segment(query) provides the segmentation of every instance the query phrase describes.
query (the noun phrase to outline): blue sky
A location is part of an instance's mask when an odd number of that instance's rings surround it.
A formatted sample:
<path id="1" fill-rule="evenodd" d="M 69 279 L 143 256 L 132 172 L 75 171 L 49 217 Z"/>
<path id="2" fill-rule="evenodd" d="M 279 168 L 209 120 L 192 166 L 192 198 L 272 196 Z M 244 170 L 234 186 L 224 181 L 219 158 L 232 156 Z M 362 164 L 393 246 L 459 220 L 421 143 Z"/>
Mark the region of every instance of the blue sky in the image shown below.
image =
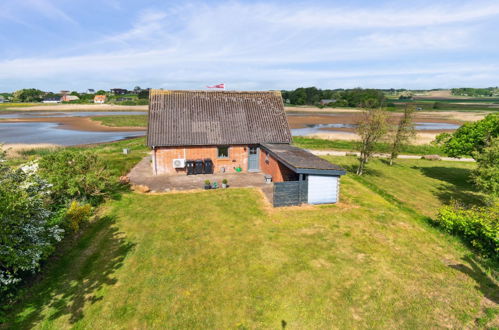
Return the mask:
<path id="1" fill-rule="evenodd" d="M 472 86 L 482 87 L 499 85 L 499 1 L 476 0 L 462 1 L 303 1 L 165 1 L 153 0 L 131 1 L 108 0 L 0 0 L 0 92 L 32 87 L 55 91 L 63 89 L 79 90 L 134 86 L 175 89 L 203 89 L 206 85 L 224 82 L 229 89 L 251 90 L 288 89 L 304 86 L 317 86 L 323 88 L 442 88 Z"/>

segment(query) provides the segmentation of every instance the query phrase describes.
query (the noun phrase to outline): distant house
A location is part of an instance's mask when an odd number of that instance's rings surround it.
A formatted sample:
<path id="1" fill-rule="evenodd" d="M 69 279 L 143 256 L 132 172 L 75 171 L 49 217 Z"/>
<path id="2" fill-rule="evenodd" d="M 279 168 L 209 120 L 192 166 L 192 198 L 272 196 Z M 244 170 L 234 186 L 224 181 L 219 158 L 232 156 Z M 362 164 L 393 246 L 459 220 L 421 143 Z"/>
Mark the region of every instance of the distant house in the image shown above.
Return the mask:
<path id="1" fill-rule="evenodd" d="M 0 103 L 4 103 L 5 99 L 4 97 L 0 95 Z"/>
<path id="2" fill-rule="evenodd" d="M 130 101 L 131 101 L 134 99 L 130 97 L 120 97 L 116 99 L 117 102 Z"/>
<path id="3" fill-rule="evenodd" d="M 66 102 L 74 101 L 79 100 L 79 97 L 74 95 L 63 95 L 61 99 L 61 101 Z"/>
<path id="4" fill-rule="evenodd" d="M 59 97 L 48 97 L 44 99 L 43 99 L 42 103 L 51 104 L 59 103 L 61 102 L 61 98 Z"/>
<path id="5" fill-rule="evenodd" d="M 66 90 L 62 90 L 61 89 L 60 94 L 64 96 L 65 95 L 70 94 L 70 91 Z"/>
<path id="6" fill-rule="evenodd" d="M 126 89 L 116 88 L 109 90 L 115 95 L 123 95 L 128 94 L 128 90 Z"/>
<path id="7" fill-rule="evenodd" d="M 262 172 L 274 181 L 273 205 L 278 206 L 303 204 L 337 203 L 339 197 L 340 177 L 346 173 L 344 169 L 306 151 L 291 145 L 292 137 L 286 117 L 280 92 L 197 91 L 150 90 L 150 94 L 147 144 L 152 150 L 152 174 L 166 174 L 175 175 L 184 174 L 247 172 Z"/>
<path id="8" fill-rule="evenodd" d="M 320 102 L 321 105 L 326 105 L 331 103 L 335 103 L 336 101 L 336 99 L 322 99 Z"/>
<path id="9" fill-rule="evenodd" d="M 105 103 L 106 101 L 106 95 L 95 95 L 94 99 L 94 103 L 101 104 Z"/>
<path id="10" fill-rule="evenodd" d="M 94 94 L 95 92 L 95 90 L 93 89 L 88 89 L 87 92 L 89 94 Z"/>

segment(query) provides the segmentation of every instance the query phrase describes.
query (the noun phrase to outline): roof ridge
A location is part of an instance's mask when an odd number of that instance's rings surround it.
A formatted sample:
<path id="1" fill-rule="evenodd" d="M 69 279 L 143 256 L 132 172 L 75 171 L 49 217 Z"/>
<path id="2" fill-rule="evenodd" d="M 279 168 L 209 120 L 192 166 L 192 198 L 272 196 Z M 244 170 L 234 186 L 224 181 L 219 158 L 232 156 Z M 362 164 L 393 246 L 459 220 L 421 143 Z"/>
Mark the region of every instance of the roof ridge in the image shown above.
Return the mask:
<path id="1" fill-rule="evenodd" d="M 265 91 L 247 91 L 225 90 L 169 90 L 155 89 L 151 89 L 150 94 L 158 95 L 179 94 L 202 93 L 210 93 L 233 94 L 266 94 L 277 95 L 281 96 L 281 91 L 277 90 Z"/>

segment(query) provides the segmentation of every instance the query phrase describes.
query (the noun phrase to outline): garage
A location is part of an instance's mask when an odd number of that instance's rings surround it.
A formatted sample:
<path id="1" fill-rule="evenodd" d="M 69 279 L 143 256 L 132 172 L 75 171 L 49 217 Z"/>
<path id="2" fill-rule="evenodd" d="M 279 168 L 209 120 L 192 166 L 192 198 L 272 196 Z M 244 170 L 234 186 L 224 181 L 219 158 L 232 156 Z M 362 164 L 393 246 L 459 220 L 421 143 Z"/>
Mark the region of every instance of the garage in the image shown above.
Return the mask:
<path id="1" fill-rule="evenodd" d="M 339 176 L 312 175 L 308 175 L 308 204 L 318 204 L 335 203 L 338 201 L 339 181 Z"/>
<path id="2" fill-rule="evenodd" d="M 274 184 L 273 189 L 273 206 L 288 206 L 304 204 L 323 204 L 336 203 L 339 201 L 340 185 L 340 177 L 346 174 L 345 170 L 339 166 L 317 156 L 303 149 L 286 144 L 261 144 L 265 157 L 262 161 L 261 167 L 264 172 L 272 176 Z"/>

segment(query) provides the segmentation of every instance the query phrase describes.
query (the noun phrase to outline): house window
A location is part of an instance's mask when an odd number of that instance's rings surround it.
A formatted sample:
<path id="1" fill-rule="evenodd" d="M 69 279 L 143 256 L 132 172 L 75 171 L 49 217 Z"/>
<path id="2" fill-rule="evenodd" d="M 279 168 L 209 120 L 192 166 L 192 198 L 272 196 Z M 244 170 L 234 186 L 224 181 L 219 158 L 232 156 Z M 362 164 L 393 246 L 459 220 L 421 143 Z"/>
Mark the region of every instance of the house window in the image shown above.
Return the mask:
<path id="1" fill-rule="evenodd" d="M 217 157 L 220 158 L 228 158 L 229 156 L 229 147 L 227 146 L 220 146 L 216 149 L 218 149 L 217 153 L 218 153 Z"/>
<path id="2" fill-rule="evenodd" d="M 268 164 L 269 164 L 269 154 L 266 150 L 265 152 L 265 163 Z"/>

